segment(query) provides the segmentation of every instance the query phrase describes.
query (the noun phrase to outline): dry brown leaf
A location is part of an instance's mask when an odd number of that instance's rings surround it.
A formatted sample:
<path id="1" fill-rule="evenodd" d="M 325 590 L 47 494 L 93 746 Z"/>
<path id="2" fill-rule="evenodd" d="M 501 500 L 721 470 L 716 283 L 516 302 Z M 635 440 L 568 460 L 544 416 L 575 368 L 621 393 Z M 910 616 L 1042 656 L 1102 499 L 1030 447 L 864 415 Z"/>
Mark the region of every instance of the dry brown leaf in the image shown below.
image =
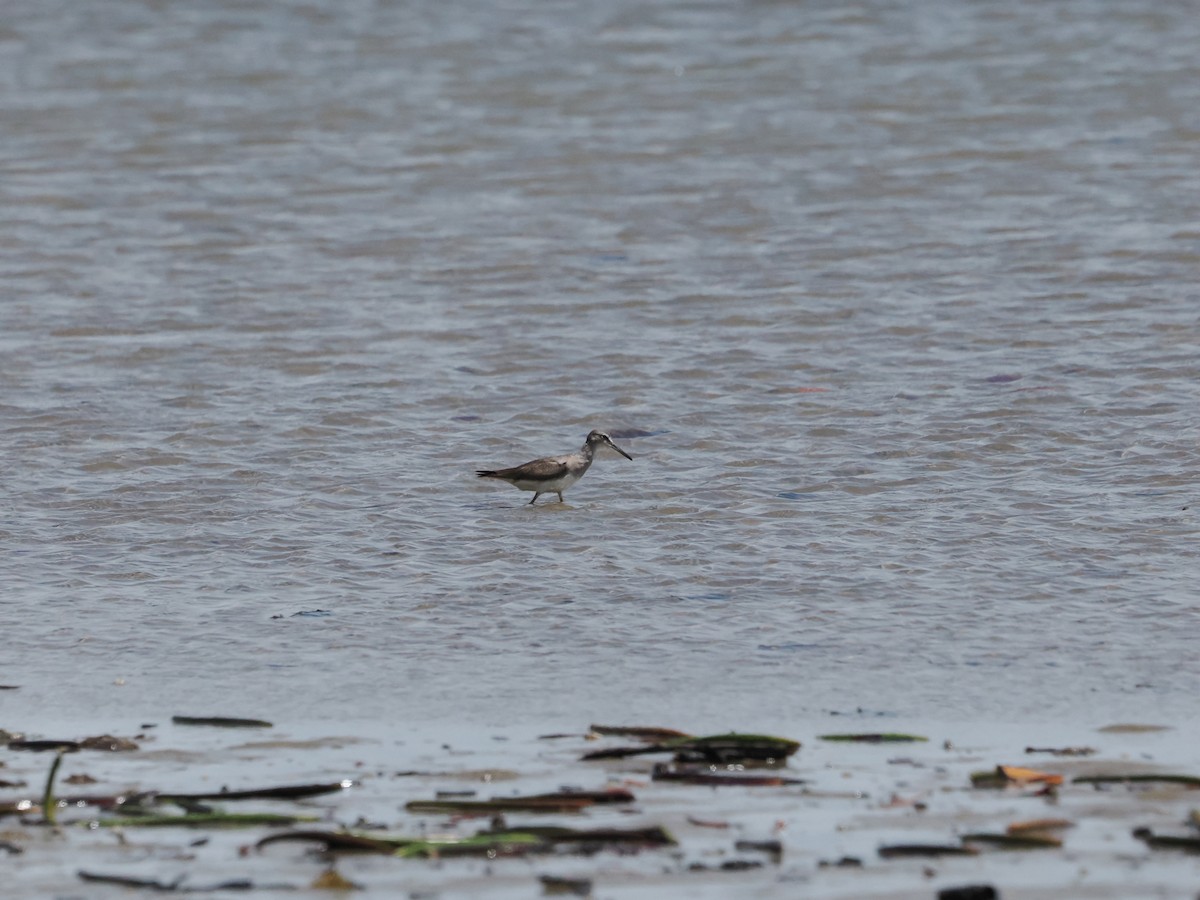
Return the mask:
<path id="1" fill-rule="evenodd" d="M 1059 818 L 1038 818 L 1040 819 L 1027 820 L 1011 823 L 1006 830 L 1009 835 L 1039 832 L 1053 831 L 1073 827 L 1074 823 L 1070 820 Z"/>

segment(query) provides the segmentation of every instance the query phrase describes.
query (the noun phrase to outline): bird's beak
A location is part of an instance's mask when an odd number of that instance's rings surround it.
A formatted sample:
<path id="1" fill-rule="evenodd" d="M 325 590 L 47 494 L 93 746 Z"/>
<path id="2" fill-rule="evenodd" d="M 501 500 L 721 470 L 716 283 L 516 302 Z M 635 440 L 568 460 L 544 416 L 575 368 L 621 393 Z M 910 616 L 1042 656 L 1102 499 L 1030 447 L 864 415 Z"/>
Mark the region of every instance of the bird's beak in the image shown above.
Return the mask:
<path id="1" fill-rule="evenodd" d="M 633 458 L 623 450 L 615 445 L 612 440 L 606 438 L 606 444 L 618 453 L 627 459 L 632 461 Z"/>

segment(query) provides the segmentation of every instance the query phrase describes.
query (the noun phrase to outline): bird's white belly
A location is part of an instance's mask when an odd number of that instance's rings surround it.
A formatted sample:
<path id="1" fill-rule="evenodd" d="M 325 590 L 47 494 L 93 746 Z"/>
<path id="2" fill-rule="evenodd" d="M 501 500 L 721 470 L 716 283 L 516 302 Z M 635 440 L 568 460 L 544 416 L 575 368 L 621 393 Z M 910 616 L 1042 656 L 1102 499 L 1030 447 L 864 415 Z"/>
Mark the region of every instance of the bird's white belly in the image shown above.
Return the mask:
<path id="1" fill-rule="evenodd" d="M 579 475 L 567 474 L 555 479 L 549 480 L 530 479 L 526 480 L 516 480 L 512 482 L 517 489 L 544 493 L 559 492 L 565 490 L 579 480 Z"/>

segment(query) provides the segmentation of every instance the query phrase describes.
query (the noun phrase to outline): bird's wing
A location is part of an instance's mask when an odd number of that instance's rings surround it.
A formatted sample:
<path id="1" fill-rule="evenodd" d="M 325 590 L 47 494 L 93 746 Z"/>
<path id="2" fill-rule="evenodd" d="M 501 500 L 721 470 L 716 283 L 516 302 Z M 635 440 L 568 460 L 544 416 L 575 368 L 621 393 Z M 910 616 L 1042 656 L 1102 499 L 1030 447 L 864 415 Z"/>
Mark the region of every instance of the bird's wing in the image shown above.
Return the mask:
<path id="1" fill-rule="evenodd" d="M 513 468 L 498 471 L 496 474 L 501 477 L 551 481 L 562 477 L 568 473 L 568 466 L 564 458 L 559 457 L 535 460 Z"/>

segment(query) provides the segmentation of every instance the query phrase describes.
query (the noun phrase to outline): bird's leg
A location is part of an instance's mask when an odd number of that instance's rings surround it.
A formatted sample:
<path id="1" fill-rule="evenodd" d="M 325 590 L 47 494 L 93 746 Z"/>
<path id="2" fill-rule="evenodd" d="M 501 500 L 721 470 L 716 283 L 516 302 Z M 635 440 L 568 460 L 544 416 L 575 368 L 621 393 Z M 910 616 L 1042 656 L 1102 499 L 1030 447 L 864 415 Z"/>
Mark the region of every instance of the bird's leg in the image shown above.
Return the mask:
<path id="1" fill-rule="evenodd" d="M 534 504 L 540 495 L 540 492 L 535 492 L 533 499 L 530 501 L 530 505 Z"/>
<path id="2" fill-rule="evenodd" d="M 562 493 L 563 492 L 559 491 L 555 493 L 557 493 L 558 497 L 560 503 L 564 502 Z"/>

